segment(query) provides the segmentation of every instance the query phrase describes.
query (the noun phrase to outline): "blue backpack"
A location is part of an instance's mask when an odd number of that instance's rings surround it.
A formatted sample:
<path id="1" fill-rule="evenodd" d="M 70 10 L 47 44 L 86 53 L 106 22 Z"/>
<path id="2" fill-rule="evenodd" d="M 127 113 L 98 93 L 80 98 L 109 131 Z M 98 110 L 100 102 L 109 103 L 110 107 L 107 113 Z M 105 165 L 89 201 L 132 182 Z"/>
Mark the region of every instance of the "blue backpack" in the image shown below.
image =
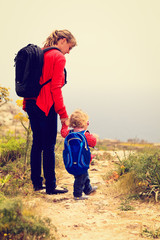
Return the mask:
<path id="1" fill-rule="evenodd" d="M 77 132 L 73 132 L 72 129 L 65 139 L 64 143 L 63 158 L 64 163 L 65 167 L 68 172 L 69 173 L 75 176 L 81 175 L 85 173 L 86 173 L 89 168 L 89 167 L 91 156 L 90 148 L 89 148 L 85 135 L 85 131 Z"/>

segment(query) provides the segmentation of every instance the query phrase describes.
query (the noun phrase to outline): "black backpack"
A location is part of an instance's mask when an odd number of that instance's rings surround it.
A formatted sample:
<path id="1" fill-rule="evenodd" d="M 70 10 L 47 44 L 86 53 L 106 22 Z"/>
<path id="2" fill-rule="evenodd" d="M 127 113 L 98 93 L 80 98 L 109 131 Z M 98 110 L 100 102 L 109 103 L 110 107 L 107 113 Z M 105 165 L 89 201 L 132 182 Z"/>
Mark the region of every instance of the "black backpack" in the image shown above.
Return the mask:
<path id="1" fill-rule="evenodd" d="M 41 85 L 39 82 L 40 78 L 42 74 L 42 70 L 44 61 L 44 53 L 50 50 L 55 49 L 56 49 L 60 51 L 58 48 L 54 47 L 49 47 L 45 49 L 42 50 L 41 48 L 36 45 L 32 44 L 28 44 L 27 46 L 19 50 L 14 60 L 15 62 L 15 89 L 18 96 L 23 97 L 29 98 L 36 97 L 38 96 L 40 91 L 42 87 L 51 81 L 51 79 L 48 79 L 45 83 Z M 65 84 L 66 82 L 66 71 L 64 68 L 65 78 Z"/>

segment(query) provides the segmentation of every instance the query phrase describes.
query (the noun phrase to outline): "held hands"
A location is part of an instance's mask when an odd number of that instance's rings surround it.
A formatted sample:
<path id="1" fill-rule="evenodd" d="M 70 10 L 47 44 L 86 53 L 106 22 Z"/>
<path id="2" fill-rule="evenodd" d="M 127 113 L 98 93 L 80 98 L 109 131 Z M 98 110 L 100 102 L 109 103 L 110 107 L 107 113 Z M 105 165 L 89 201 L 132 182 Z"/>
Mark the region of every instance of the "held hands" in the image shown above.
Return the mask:
<path id="1" fill-rule="evenodd" d="M 61 118 L 63 119 L 60 119 L 61 121 L 62 126 L 64 123 L 68 126 L 69 124 L 69 118 Z"/>

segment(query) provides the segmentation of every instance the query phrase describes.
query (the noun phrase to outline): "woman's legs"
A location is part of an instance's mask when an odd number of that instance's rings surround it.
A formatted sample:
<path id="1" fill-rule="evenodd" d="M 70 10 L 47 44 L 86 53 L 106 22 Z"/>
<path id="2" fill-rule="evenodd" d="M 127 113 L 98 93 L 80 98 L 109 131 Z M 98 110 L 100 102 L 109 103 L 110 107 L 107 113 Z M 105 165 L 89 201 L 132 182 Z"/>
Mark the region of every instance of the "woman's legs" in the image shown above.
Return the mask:
<path id="1" fill-rule="evenodd" d="M 55 153 L 54 151 L 56 142 L 57 130 L 57 114 L 54 109 L 54 107 L 53 106 L 50 110 L 48 117 L 46 118 L 45 127 L 42 128 L 43 134 L 43 165 L 44 175 L 46 182 L 46 190 L 48 191 L 52 190 L 57 187 L 56 186 L 55 166 Z"/>
<path id="2" fill-rule="evenodd" d="M 26 110 L 28 114 L 30 121 L 31 127 L 33 134 L 33 139 L 31 151 L 31 157 L 30 161 L 31 167 L 31 179 L 34 187 L 37 188 L 39 187 L 39 189 L 42 185 L 43 178 L 41 176 L 41 162 L 42 144 L 41 140 L 40 123 L 40 113 L 38 108 L 36 105 L 36 101 L 34 100 L 27 100 L 26 105 Z"/>
<path id="3" fill-rule="evenodd" d="M 33 184 L 35 188 L 37 187 L 41 187 L 43 178 L 41 176 L 41 169 L 42 151 L 43 149 L 43 160 L 44 176 L 46 180 L 46 185 L 49 187 L 55 188 L 56 186 L 55 169 L 55 160 L 54 147 L 56 142 L 57 130 L 57 115 L 53 106 L 51 109 L 48 116 L 46 117 L 43 111 L 40 110 L 37 106 L 35 101 L 33 100 L 27 100 L 26 107 L 26 108 L 30 121 L 33 134 L 33 140 L 31 154 L 31 179 Z"/>

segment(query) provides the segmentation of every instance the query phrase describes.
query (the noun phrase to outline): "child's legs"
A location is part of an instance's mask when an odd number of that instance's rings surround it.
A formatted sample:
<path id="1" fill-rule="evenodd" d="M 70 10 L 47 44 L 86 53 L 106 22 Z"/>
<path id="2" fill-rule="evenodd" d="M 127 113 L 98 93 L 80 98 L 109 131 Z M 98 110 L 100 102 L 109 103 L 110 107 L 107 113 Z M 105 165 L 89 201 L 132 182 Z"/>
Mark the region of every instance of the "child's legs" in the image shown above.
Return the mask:
<path id="1" fill-rule="evenodd" d="M 86 174 L 82 174 L 82 175 L 77 176 L 73 176 L 75 177 L 74 185 L 73 188 L 74 186 L 73 193 L 74 197 L 81 197 L 82 195 L 82 194 L 84 187 L 85 180 Z"/>
<path id="2" fill-rule="evenodd" d="M 92 188 L 90 184 L 90 181 L 89 176 L 87 171 L 86 173 L 78 176 L 75 176 L 74 187 L 74 191 L 73 193 L 74 197 L 81 197 L 83 192 L 86 194 L 86 193 L 90 192 L 90 191 Z"/>
<path id="3" fill-rule="evenodd" d="M 90 178 L 89 177 L 88 170 L 85 176 L 84 187 L 83 191 L 86 195 L 87 194 L 91 191 L 92 187 L 90 183 Z"/>

